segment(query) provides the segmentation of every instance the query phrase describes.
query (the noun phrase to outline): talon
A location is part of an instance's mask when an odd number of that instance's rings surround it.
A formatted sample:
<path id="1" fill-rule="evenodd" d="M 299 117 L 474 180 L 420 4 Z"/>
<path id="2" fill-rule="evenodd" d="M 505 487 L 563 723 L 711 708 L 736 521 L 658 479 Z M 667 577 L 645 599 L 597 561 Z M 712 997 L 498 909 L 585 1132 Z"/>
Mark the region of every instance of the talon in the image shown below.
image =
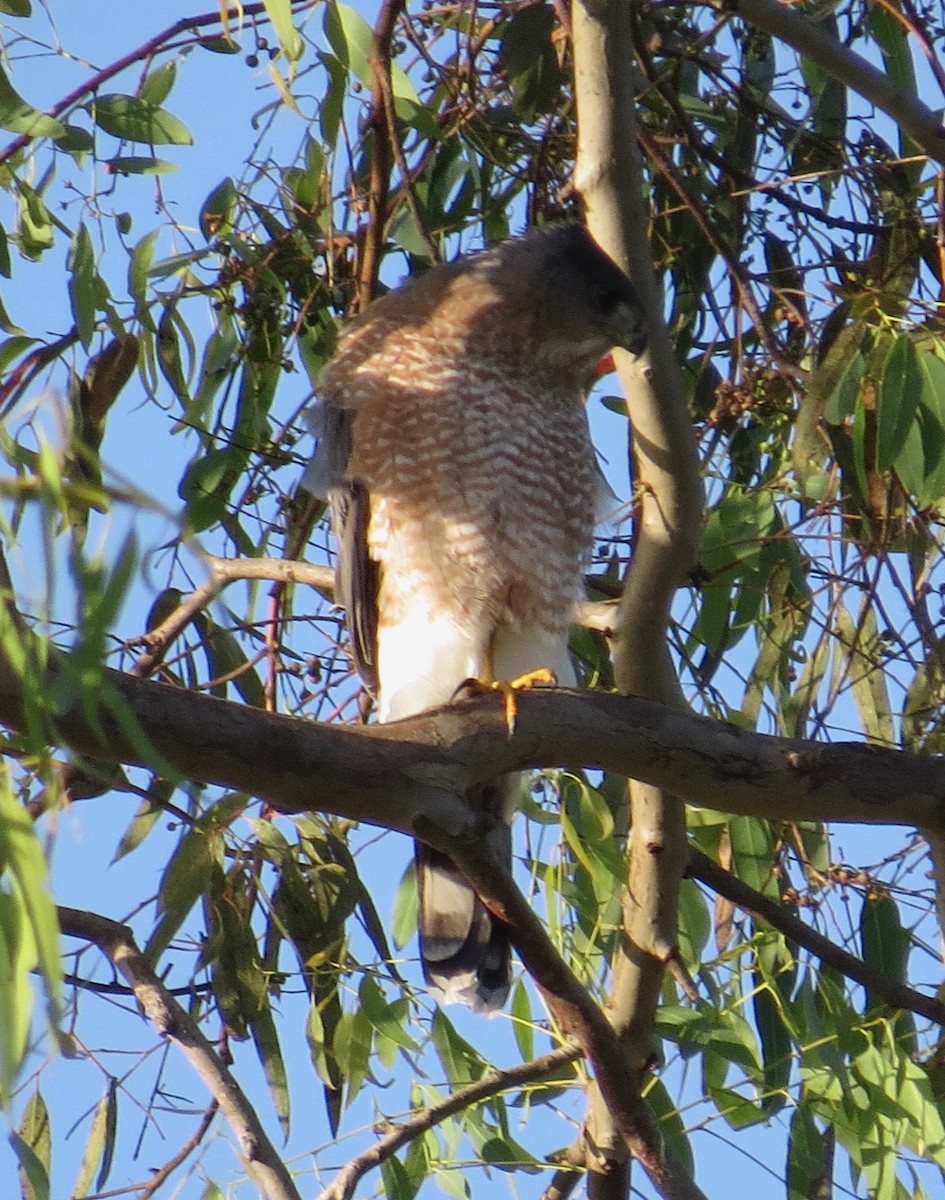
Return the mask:
<path id="1" fill-rule="evenodd" d="M 454 691 L 454 700 L 464 692 L 477 693 L 497 692 L 502 696 L 506 725 L 510 737 L 515 731 L 518 708 L 516 692 L 540 685 L 556 686 L 557 677 L 554 671 L 549 668 L 539 668 L 519 676 L 512 680 L 487 680 L 472 678 L 466 680 Z"/>

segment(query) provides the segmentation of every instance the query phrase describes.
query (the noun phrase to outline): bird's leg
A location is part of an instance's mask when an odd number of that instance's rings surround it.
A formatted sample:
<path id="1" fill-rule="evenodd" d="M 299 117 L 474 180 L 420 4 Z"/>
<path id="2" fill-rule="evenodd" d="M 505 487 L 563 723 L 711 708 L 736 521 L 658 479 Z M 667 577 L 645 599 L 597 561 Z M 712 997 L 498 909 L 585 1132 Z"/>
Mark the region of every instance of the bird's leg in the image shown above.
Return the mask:
<path id="1" fill-rule="evenodd" d="M 505 718 L 509 736 L 514 735 L 518 711 L 517 692 L 539 685 L 548 685 L 553 686 L 558 682 L 555 672 L 549 668 L 539 668 L 520 675 L 512 680 L 487 680 L 472 678 L 465 681 L 457 690 L 457 694 L 462 691 L 469 691 L 475 693 L 498 692 L 503 698 Z"/>

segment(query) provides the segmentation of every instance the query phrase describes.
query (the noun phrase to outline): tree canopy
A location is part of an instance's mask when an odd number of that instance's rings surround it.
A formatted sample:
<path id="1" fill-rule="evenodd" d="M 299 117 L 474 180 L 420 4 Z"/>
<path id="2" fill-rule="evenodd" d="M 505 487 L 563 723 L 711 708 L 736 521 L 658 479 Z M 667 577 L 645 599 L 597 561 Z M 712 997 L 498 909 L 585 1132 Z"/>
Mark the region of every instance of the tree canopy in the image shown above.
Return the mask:
<path id="1" fill-rule="evenodd" d="M 792 1200 L 848 1195 L 903 1200 L 934 1196 L 945 1174 L 941 887 L 945 881 L 945 565 L 945 25 L 939 0 L 534 2 L 271 0 L 198 14 L 168 3 L 169 25 L 125 34 L 124 6 L 98 4 L 89 29 L 67 4 L 0 0 L 0 212 L 0 723 L 0 1094 L 23 1195 L 219 1194 L 469 1196 L 491 1186 L 552 1198 L 712 1195 L 707 1178 L 749 1178 Z M 597 538 L 571 643 L 583 686 L 524 694 L 511 736 L 498 701 L 482 695 L 382 728 L 353 672 L 337 605 L 324 501 L 299 486 L 313 444 L 302 420 L 341 323 L 405 275 L 541 223 L 580 219 L 634 279 L 650 318 L 650 350 L 640 361 L 620 352 L 588 400 L 606 474 L 620 497 Z M 413 941 L 417 901 L 402 832 L 448 851 L 510 928 L 521 970 L 505 1017 L 490 1022 L 436 1007 L 423 992 Z M 482 829 L 461 798 L 470 787 L 518 767 L 535 771 L 515 832 L 515 879 L 482 852 Z M 84 871 L 75 832 L 96 842 Z"/>

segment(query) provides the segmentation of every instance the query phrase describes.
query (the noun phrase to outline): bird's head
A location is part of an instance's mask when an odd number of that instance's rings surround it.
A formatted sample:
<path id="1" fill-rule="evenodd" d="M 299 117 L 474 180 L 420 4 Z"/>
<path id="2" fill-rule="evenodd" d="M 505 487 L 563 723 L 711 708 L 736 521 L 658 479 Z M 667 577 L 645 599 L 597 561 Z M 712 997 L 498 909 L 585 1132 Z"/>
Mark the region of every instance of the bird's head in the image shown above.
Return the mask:
<path id="1" fill-rule="evenodd" d="M 504 301 L 516 317 L 516 327 L 529 330 L 529 340 L 562 365 L 566 362 L 587 375 L 605 354 L 617 346 L 639 355 L 646 347 L 645 316 L 631 280 L 596 243 L 584 227 L 573 223 L 546 227 L 500 245 L 481 257 L 492 279 L 499 280 Z"/>

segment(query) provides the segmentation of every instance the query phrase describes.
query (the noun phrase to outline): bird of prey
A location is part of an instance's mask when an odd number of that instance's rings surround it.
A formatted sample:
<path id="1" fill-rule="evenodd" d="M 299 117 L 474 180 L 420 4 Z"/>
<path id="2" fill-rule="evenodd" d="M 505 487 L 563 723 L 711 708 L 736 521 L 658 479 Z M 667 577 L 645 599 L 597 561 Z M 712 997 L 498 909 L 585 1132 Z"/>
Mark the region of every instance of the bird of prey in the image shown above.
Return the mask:
<path id="1" fill-rule="evenodd" d="M 337 544 L 337 600 L 345 607 L 353 660 L 367 688 L 377 696 L 378 720 L 388 723 L 449 701 L 465 680 L 507 681 L 547 668 L 562 686 L 577 682 L 567 645 L 572 609 L 582 590 L 581 572 L 590 548 L 601 482 L 587 423 L 584 394 L 598 363 L 614 346 L 643 351 L 643 313 L 629 279 L 578 224 L 552 225 L 430 270 L 377 299 L 342 332 L 336 353 L 319 378 L 312 425 L 320 440 L 305 481 L 312 491 L 329 497 Z M 490 914 L 446 855 L 417 843 L 420 951 L 425 980 L 440 1003 L 461 1002 L 482 1013 L 501 1009 L 510 987 L 510 949 L 504 925 Z M 493 848 L 511 865 L 511 822 L 518 799 L 519 777 L 511 776 L 469 798 L 498 817 Z"/>

